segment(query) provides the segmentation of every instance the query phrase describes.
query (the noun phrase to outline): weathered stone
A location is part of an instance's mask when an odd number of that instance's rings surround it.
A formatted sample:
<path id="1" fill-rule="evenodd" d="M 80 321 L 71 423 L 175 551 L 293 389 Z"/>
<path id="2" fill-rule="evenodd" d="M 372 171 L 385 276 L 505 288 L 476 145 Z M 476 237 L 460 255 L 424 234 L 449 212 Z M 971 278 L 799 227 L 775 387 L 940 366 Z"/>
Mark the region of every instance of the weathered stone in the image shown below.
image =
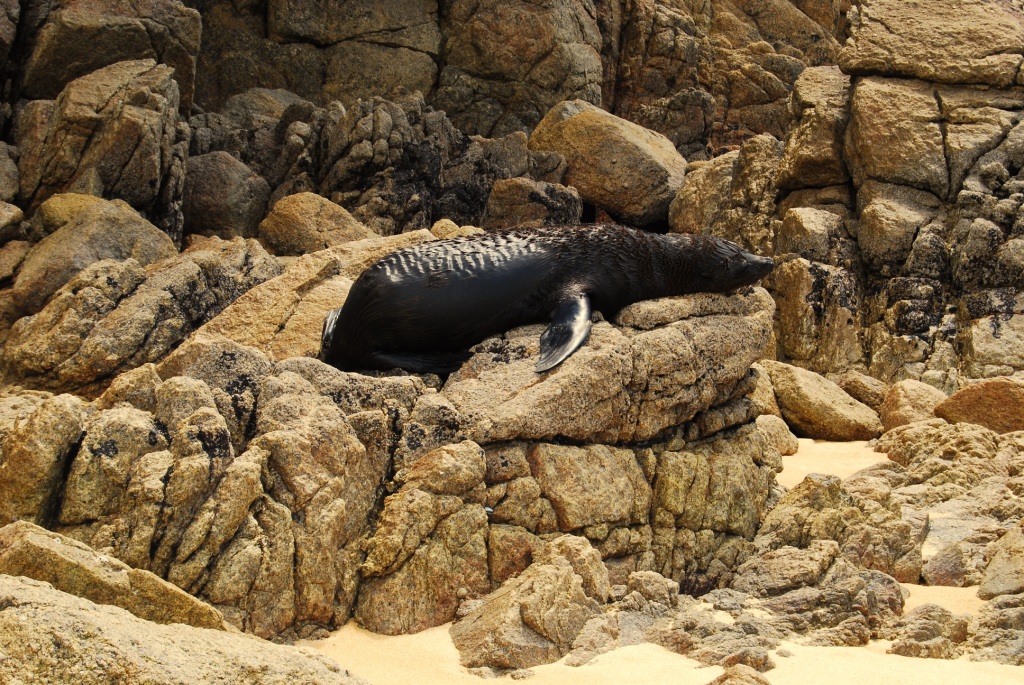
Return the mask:
<path id="1" fill-rule="evenodd" d="M 571 563 L 562 557 L 555 556 L 546 563 L 535 563 L 485 598 L 480 606 L 452 626 L 449 633 L 459 651 L 462 664 L 468 667 L 488 666 L 500 668 L 524 668 L 557 660 L 567 653 L 586 622 L 600 613 L 599 604 L 584 593 L 582 578 L 575 572 Z"/>
<path id="2" fill-rule="evenodd" d="M 576 188 L 584 201 L 595 205 L 627 223 L 638 225 L 650 224 L 667 218 L 669 206 L 682 184 L 687 163 L 664 136 L 612 115 L 582 100 L 562 102 L 551 109 L 537 126 L 530 139 L 531 150 L 554 150 L 565 157 L 567 166 L 565 183 Z"/>
<path id="3" fill-rule="evenodd" d="M 41 310 L 57 290 L 92 263 L 106 259 L 121 260 L 133 259 L 142 266 L 176 255 L 177 251 L 168 236 L 122 203 L 98 201 L 78 212 L 58 229 L 36 244 L 27 256 L 14 284 L 14 295 L 26 313 L 32 314 Z"/>
<path id="4" fill-rule="evenodd" d="M 842 267 L 828 265 L 800 258 L 781 263 L 769 277 L 778 310 L 780 346 L 786 357 L 821 372 L 842 370 L 862 360 L 863 356 L 859 334 L 860 328 L 858 324 L 861 309 L 859 281 L 852 272 Z"/>
<path id="5" fill-rule="evenodd" d="M 987 3 L 980 0 L 937 5 L 926 9 L 894 0 L 877 0 L 868 5 L 861 5 L 853 18 L 850 38 L 839 54 L 839 64 L 845 73 L 857 74 L 913 77 L 931 81 L 958 83 L 978 83 L 1000 86 L 1012 85 L 1024 52 L 1024 30 L 1020 23 L 1020 9 L 1011 5 Z"/>
<path id="6" fill-rule="evenodd" d="M 727 668 L 723 674 L 706 685 L 771 685 L 769 680 L 762 675 L 755 668 L 741 664 L 737 664 Z"/>
<path id="7" fill-rule="evenodd" d="M 790 110 L 799 122 L 790 134 L 779 170 L 778 185 L 784 189 L 828 186 L 847 182 L 850 178 L 843 159 L 843 139 L 849 116 L 850 78 L 833 65 L 805 69 L 795 83 L 789 104 Z"/>
<path id="8" fill-rule="evenodd" d="M 446 7 L 442 30 L 446 37 L 443 54 L 443 64 L 433 102 L 438 108 L 449 112 L 457 126 L 468 133 L 498 137 L 516 131 L 528 131 L 535 127 L 548 110 L 559 102 L 578 98 L 591 103 L 600 103 L 603 74 L 601 55 L 603 41 L 594 6 L 578 1 L 540 5 L 519 0 L 513 2 L 457 0 Z"/>
<path id="9" fill-rule="evenodd" d="M 885 383 L 873 377 L 854 370 L 848 370 L 831 379 L 853 398 L 877 411 L 884 401 L 888 388 Z"/>
<path id="10" fill-rule="evenodd" d="M 436 495 L 462 495 L 483 482 L 486 468 L 483 449 L 471 441 L 464 441 L 456 444 L 444 446 L 428 453 L 419 458 L 409 467 L 395 475 L 395 481 L 407 487 L 421 489 Z"/>
<path id="11" fill-rule="evenodd" d="M 946 400 L 946 394 L 932 386 L 910 379 L 900 381 L 890 387 L 883 402 L 878 410 L 885 431 L 917 421 L 933 418 L 935 407 Z"/>
<path id="12" fill-rule="evenodd" d="M 49 583 L 56 589 L 97 603 L 118 606 L 145 620 L 166 624 L 177 623 L 202 628 L 224 629 L 224 619 L 218 611 L 149 572 L 132 568 L 117 560 L 100 554 L 81 543 L 23 521 L 0 528 L 0 572 L 9 576 L 22 576 Z"/>
<path id="13" fill-rule="evenodd" d="M 280 273 L 280 265 L 255 242 L 238 238 L 232 241 L 206 240 L 175 256 L 155 263 L 143 270 L 133 258 L 122 262 L 107 259 L 90 265 L 66 284 L 40 313 L 18 320 L 0 356 L 0 363 L 9 377 L 31 387 L 74 388 L 86 394 L 99 394 L 118 372 L 159 360 L 200 325 L 214 316 L 246 290 Z"/>
<path id="14" fill-rule="evenodd" d="M 533 369 L 540 327 L 524 327 L 480 344 L 475 355 L 450 377 L 438 401 L 446 400 L 461 418 L 462 431 L 480 444 L 513 439 L 549 439 L 557 435 L 587 442 L 624 442 L 648 439 L 693 417 L 699 411 L 726 401 L 747 377 L 750 365 L 767 343 L 771 302 L 764 290 L 756 289 L 734 297 L 706 294 L 639 303 L 620 312 L 621 328 L 602 323 L 594 325 L 588 343 L 554 371 L 539 378 Z M 716 361 L 713 369 L 705 365 L 713 357 Z M 644 388 L 640 394 L 631 388 Z"/>
<path id="15" fill-rule="evenodd" d="M 777 399 L 784 418 L 790 426 L 803 436 L 820 439 L 841 440 L 863 440 L 877 437 L 882 431 L 881 421 L 873 410 L 850 397 L 838 386 L 815 373 L 775 361 L 762 359 L 761 363 L 771 376 Z"/>
<path id="16" fill-rule="evenodd" d="M 72 81 L 54 101 L 36 101 L 23 112 L 19 125 L 20 154 L 20 197 L 31 210 L 54 194 L 71 191 L 125 200 L 173 238 L 180 239 L 180 200 L 187 143 L 187 129 L 177 130 L 179 92 L 170 67 L 144 60 L 119 62 Z"/>
<path id="17" fill-rule="evenodd" d="M 226 152 L 212 152 L 205 155 L 193 156 L 188 159 L 183 199 L 184 230 L 186 234 L 213 235 L 228 239 L 237 236 L 247 238 L 255 237 L 260 223 L 265 216 L 270 189 L 266 181 L 252 171 L 249 167 Z"/>
<path id="18" fill-rule="evenodd" d="M 977 595 L 985 600 L 1001 595 L 1012 595 L 1024 592 L 1024 522 L 1008 530 L 1006 534 L 990 547 L 988 552 L 991 559 L 984 573 Z"/>
<path id="19" fill-rule="evenodd" d="M 576 188 L 521 178 L 497 180 L 492 187 L 482 221 L 483 227 L 488 230 L 555 225 L 574 225 L 580 222 L 582 211 L 582 201 Z"/>
<path id="20" fill-rule="evenodd" d="M 259 225 L 259 238 L 277 255 L 302 255 L 346 242 L 376 237 L 374 233 L 354 219 L 345 209 L 314 193 L 304 192 L 282 198 L 275 203 L 272 210 Z"/>
<path id="21" fill-rule="evenodd" d="M 10 683 L 21 681 L 101 683 L 115 677 L 126 684 L 196 682 L 243 682 L 257 672 L 261 683 L 280 685 L 302 681 L 314 685 L 365 685 L 365 681 L 352 676 L 316 652 L 260 641 L 248 636 L 182 625 L 164 626 L 138 618 L 118 607 L 100 606 L 53 589 L 49 584 L 0 574 L 0 641 L 0 647 L 9 658 L 0 662 L 0 678 Z"/>
<path id="22" fill-rule="evenodd" d="M 377 529 L 370 541 L 367 561 L 362 570 L 365 577 L 361 585 L 355 615 L 361 624 L 376 632 L 391 634 L 415 632 L 452 621 L 462 597 L 481 595 L 489 589 L 487 554 L 487 516 L 482 506 L 475 504 L 463 506 L 458 498 L 449 496 L 437 497 L 411 488 L 388 498 Z M 433 500 L 443 509 L 428 508 L 433 514 L 414 527 L 402 522 L 410 515 L 419 515 L 417 502 Z M 385 556 L 385 546 L 400 544 Z M 401 540 L 406 528 L 410 537 Z"/>
<path id="23" fill-rule="evenodd" d="M 992 378 L 964 388 L 943 401 L 934 408 L 935 415 L 953 423 L 965 422 L 978 424 L 1000 433 L 1024 430 L 1024 382 L 1009 378 Z"/>
<path id="24" fill-rule="evenodd" d="M 577 530 L 586 526 L 602 523 L 623 525 L 645 522 L 651 502 L 651 490 L 632 451 L 599 445 L 573 447 L 540 444 L 533 447 L 527 455 L 532 471 L 540 486 L 544 497 L 551 501 L 558 519 L 559 528 L 564 531 Z"/>
<path id="25" fill-rule="evenodd" d="M 802 207 L 787 210 L 776 243 L 776 254 L 794 253 L 809 260 L 826 263 L 835 263 L 839 261 L 844 244 L 850 242 L 843 217 L 830 211 L 808 207 Z"/>
<path id="26" fill-rule="evenodd" d="M 932 86 L 922 82 L 867 77 L 859 80 L 854 88 L 851 103 L 851 117 L 846 140 L 846 156 L 855 184 L 859 186 L 868 180 L 911 186 L 944 198 L 949 191 L 949 179 L 938 105 Z"/>
<path id="27" fill-rule="evenodd" d="M 967 616 L 956 616 L 946 609 L 935 604 L 926 604 L 916 608 L 902 617 L 894 628 L 893 644 L 886 652 L 906 656 L 932 658 L 955 659 L 962 653 L 962 646 L 967 638 L 970 621 Z"/>
<path id="28" fill-rule="evenodd" d="M 795 455 L 799 448 L 798 439 L 790 431 L 784 420 L 777 416 L 766 414 L 757 417 L 756 422 L 757 428 L 764 436 L 767 443 L 771 445 L 783 456 Z"/>
<path id="29" fill-rule="evenodd" d="M 93 205 L 107 202 L 100 197 L 78 193 L 59 193 L 52 196 L 40 205 L 32 216 L 30 222 L 34 238 L 41 239 L 53 233 L 76 217 L 82 212 Z"/>
<path id="30" fill-rule="evenodd" d="M 866 263 L 873 268 L 883 271 L 901 266 L 908 259 L 920 230 L 935 217 L 939 204 L 938 199 L 930 193 L 903 186 L 869 181 L 864 182 L 857 197 L 861 220 L 858 239 Z"/>
<path id="31" fill-rule="evenodd" d="M 804 550 L 786 546 L 749 560 L 739 567 L 733 585 L 734 589 L 761 597 L 775 596 L 802 587 L 818 585 L 834 560 L 839 554 L 839 547 L 834 541 L 815 540 Z"/>
<path id="32" fill-rule="evenodd" d="M 1000 596 L 989 602 L 983 609 L 979 617 L 969 644 L 973 651 L 971 659 L 976 660 L 989 660 L 1019 666 L 1024 664 L 1024 607 L 1024 594 Z"/>
<path id="33" fill-rule="evenodd" d="M 203 327 L 200 335 L 214 335 L 227 337 L 243 345 L 256 347 L 275 360 L 296 356 L 316 356 L 319 351 L 324 318 L 329 311 L 342 305 L 353 280 L 368 266 L 390 252 L 434 238 L 428 231 L 414 231 L 397 236 L 370 239 L 343 244 L 302 257 L 289 266 L 282 275 L 255 286 Z"/>
<path id="34" fill-rule="evenodd" d="M 191 109 L 195 75 L 195 64 L 200 48 L 201 18 L 197 10 L 169 0 L 151 0 L 129 4 L 100 0 L 62 0 L 50 14 L 36 36 L 22 76 L 22 95 L 31 99 L 53 99 L 72 80 L 117 62 L 129 60 L 153 59 L 172 68 L 181 94 L 181 110 L 187 114 Z"/>
<path id="35" fill-rule="evenodd" d="M 32 245 L 26 241 L 12 240 L 0 247 L 0 281 L 10 280 L 14 274 L 16 272 L 31 249 Z"/>
<path id="36" fill-rule="evenodd" d="M 61 395 L 44 400 L 10 427 L 4 437 L 0 467 L 0 523 L 5 524 L 20 520 L 46 525 L 52 524 L 59 505 L 61 483 L 82 437 L 82 425 L 87 408 L 79 398 L 69 395 Z"/>

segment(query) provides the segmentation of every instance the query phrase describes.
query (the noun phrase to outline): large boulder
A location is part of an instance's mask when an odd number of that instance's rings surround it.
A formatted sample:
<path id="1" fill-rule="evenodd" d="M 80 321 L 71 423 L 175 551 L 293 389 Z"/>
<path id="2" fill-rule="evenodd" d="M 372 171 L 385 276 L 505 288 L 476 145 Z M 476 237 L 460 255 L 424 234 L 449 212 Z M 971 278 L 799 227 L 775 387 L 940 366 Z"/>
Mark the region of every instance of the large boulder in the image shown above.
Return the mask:
<path id="1" fill-rule="evenodd" d="M 175 239 L 180 239 L 180 201 L 187 145 L 187 129 L 178 129 L 179 91 L 172 68 L 149 60 L 119 62 L 92 72 L 69 83 L 54 101 L 32 101 L 19 117 L 20 162 L 20 198 L 31 211 L 55 193 L 72 191 L 125 200 Z"/>
<path id="2" fill-rule="evenodd" d="M 0 365 L 8 382 L 17 382 L 30 388 L 74 389 L 91 396 L 100 393 L 118 373 L 161 359 L 190 333 L 217 314 L 249 288 L 281 273 L 279 263 L 255 242 L 237 238 L 232 241 L 206 240 L 178 255 L 155 262 L 144 269 L 134 258 L 121 261 L 106 259 L 89 265 L 62 287 L 39 313 L 18 320 L 0 355 Z"/>
<path id="3" fill-rule="evenodd" d="M 121 260 L 133 259 L 142 266 L 176 255 L 177 251 L 170 238 L 122 202 L 109 202 L 98 200 L 76 214 L 59 228 L 35 245 L 25 258 L 14 284 L 13 295 L 26 313 L 34 314 L 45 306 L 54 293 L 90 264 L 106 259 Z"/>
<path id="4" fill-rule="evenodd" d="M 377 237 L 374 233 L 353 218 L 347 210 L 321 196 L 308 192 L 304 192 L 285 197 L 277 201 L 270 212 L 259 225 L 259 238 L 277 255 L 301 255 L 330 247 L 341 243 Z"/>
<path id="5" fill-rule="evenodd" d="M 278 685 L 300 682 L 316 685 L 367 685 L 328 659 L 310 650 L 258 641 L 249 636 L 183 625 L 162 626 L 136 617 L 121 608 L 101 605 L 58 591 L 44 582 L 0 574 L 0 648 L 9 658 L 0 661 L 0 678 L 7 682 L 61 682 L 104 683 L 114 679 L 127 685 L 155 684 L 168 685 L 184 682 L 247 682 L 258 672 L 259 683 Z"/>
<path id="6" fill-rule="evenodd" d="M 885 431 L 917 421 L 933 418 L 936 406 L 945 401 L 946 397 L 945 393 L 927 384 L 911 379 L 907 379 L 898 382 L 889 388 L 884 400 L 878 410 Z"/>
<path id="7" fill-rule="evenodd" d="M 1024 381 L 1004 377 L 984 380 L 960 390 L 934 407 L 934 415 L 953 423 L 966 422 L 980 425 L 1000 433 L 1005 433 L 1024 430 Z"/>
<path id="8" fill-rule="evenodd" d="M 565 156 L 567 167 L 565 183 L 576 188 L 585 202 L 595 205 L 621 220 L 634 225 L 647 225 L 667 219 L 669 206 L 682 184 L 686 168 L 686 162 L 666 137 L 608 113 L 585 101 L 573 100 L 559 103 L 551 109 L 537 126 L 530 139 L 530 149 L 555 151 Z"/>
<path id="9" fill-rule="evenodd" d="M 263 178 L 256 174 L 245 164 L 226 152 L 218 151 L 203 155 L 193 156 L 188 159 L 183 199 L 184 230 L 186 234 L 214 235 L 225 238 L 240 237 L 251 238 L 256 236 L 258 226 L 265 216 L 270 193 L 269 185 Z"/>
<path id="10" fill-rule="evenodd" d="M 552 372 L 539 376 L 533 371 L 542 326 L 526 326 L 480 344 L 474 357 L 450 377 L 438 399 L 462 417 L 462 429 L 480 444 L 511 439 L 546 439 L 561 437 L 584 441 L 629 442 L 650 439 L 716 405 L 746 393 L 755 379 L 748 369 L 767 344 L 773 303 L 764 290 L 756 288 L 737 295 L 702 294 L 636 303 L 620 312 L 615 326 L 604 322 L 594 325 L 588 343 Z"/>
<path id="11" fill-rule="evenodd" d="M 130 60 L 153 59 L 172 68 L 181 93 L 181 111 L 187 115 L 191 109 L 197 59 L 200 46 L 201 21 L 199 11 L 174 0 L 147 0 L 143 2 L 123 3 L 107 0 L 63 0 L 58 2 L 36 35 L 22 75 L 22 95 L 30 99 L 53 99 L 72 80 L 117 62 Z"/>
<path id="12" fill-rule="evenodd" d="M 988 550 L 991 560 L 986 568 L 978 590 L 978 596 L 985 600 L 1001 595 L 1012 595 L 1024 592 L 1024 518 L 1022 522 L 1008 531 L 995 543 Z"/>
<path id="13" fill-rule="evenodd" d="M 882 433 L 882 425 L 876 412 L 869 407 L 853 399 L 836 384 L 813 372 L 769 359 L 760 361 L 770 376 L 784 420 L 800 435 L 816 439 L 839 440 L 866 440 L 877 437 Z"/>

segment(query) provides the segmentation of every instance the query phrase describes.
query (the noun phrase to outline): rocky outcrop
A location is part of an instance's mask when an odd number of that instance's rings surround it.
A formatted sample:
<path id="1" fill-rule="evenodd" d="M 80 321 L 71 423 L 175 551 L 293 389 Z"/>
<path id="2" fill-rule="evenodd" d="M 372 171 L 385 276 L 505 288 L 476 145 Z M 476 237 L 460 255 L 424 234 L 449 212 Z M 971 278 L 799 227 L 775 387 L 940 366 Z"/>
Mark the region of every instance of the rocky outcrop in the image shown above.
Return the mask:
<path id="1" fill-rule="evenodd" d="M 259 672 L 259 682 L 281 684 L 299 682 L 328 685 L 366 685 L 364 681 L 348 673 L 326 658 L 310 650 L 254 641 L 252 637 L 183 625 L 164 626 L 145 621 L 117 607 L 103 606 L 57 591 L 47 583 L 0 574 L 0 647 L 8 657 L 0 663 L 0 676 L 9 683 L 25 679 L 41 681 L 99 683 L 115 678 L 127 684 L 225 681 L 241 682 Z"/>
<path id="2" fill-rule="evenodd" d="M 229 242 L 214 239 L 197 244 L 181 254 L 158 261 L 144 268 L 134 258 L 123 261 L 107 259 L 93 263 L 65 284 L 38 314 L 22 318 L 14 325 L 0 356 L 0 364 L 7 382 L 34 388 L 72 390 L 95 396 L 119 373 L 161 359 L 188 335 L 253 286 L 280 273 L 280 265 L 255 242 L 238 239 Z"/>
<path id="3" fill-rule="evenodd" d="M 180 204 L 189 130 L 178 127 L 179 90 L 170 67 L 147 60 L 120 62 L 82 76 L 69 83 L 55 100 L 33 100 L 19 117 L 19 146 L 20 198 L 31 211 L 56 192 L 79 192 L 124 200 L 176 240 L 181 238 Z"/>
<path id="4" fill-rule="evenodd" d="M 90 264 L 107 259 L 122 261 L 132 259 L 143 267 L 160 260 L 176 256 L 177 251 L 168 236 L 121 202 L 108 202 L 100 200 L 79 211 L 33 246 L 25 256 L 13 285 L 12 296 L 25 313 L 33 314 L 42 309 L 57 291 Z M 49 203 L 62 196 L 54 196 Z"/>
<path id="5" fill-rule="evenodd" d="M 274 254 L 300 256 L 342 243 L 376 237 L 373 233 L 353 218 L 345 209 L 314 193 L 304 192 L 282 198 L 259 224 L 259 237 Z"/>
<path id="6" fill-rule="evenodd" d="M 894 384 L 888 390 L 878 411 L 885 431 L 920 420 L 926 420 L 933 417 L 936 406 L 946 401 L 946 395 L 932 386 L 911 379 L 907 379 Z"/>

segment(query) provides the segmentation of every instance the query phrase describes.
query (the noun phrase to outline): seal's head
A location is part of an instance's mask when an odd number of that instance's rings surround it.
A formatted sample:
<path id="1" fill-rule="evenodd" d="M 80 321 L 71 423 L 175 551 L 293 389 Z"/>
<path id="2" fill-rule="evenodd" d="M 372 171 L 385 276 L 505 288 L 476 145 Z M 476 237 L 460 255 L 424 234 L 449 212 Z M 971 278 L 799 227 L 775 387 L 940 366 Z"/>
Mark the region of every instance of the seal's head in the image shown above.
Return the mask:
<path id="1" fill-rule="evenodd" d="M 730 290 L 755 283 L 772 271 L 775 265 L 773 259 L 752 254 L 746 251 L 734 242 L 708 235 L 709 245 L 702 266 L 702 276 L 719 291 Z"/>
<path id="2" fill-rule="evenodd" d="M 330 310 L 325 319 L 321 339 L 321 347 L 316 359 L 329 363 L 333 355 L 331 350 L 338 319 L 341 312 L 341 308 Z"/>

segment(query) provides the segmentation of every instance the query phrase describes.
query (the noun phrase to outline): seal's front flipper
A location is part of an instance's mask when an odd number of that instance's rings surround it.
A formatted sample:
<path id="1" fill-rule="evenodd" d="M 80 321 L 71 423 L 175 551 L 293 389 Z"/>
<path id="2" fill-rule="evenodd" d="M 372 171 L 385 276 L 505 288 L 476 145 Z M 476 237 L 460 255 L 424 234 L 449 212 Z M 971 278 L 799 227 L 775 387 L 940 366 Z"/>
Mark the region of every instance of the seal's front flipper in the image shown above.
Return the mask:
<path id="1" fill-rule="evenodd" d="M 551 369 L 572 355 L 588 338 L 591 327 L 591 307 L 589 299 L 585 294 L 577 294 L 561 301 L 553 314 L 551 322 L 540 338 L 540 358 L 534 371 L 539 373 Z"/>

